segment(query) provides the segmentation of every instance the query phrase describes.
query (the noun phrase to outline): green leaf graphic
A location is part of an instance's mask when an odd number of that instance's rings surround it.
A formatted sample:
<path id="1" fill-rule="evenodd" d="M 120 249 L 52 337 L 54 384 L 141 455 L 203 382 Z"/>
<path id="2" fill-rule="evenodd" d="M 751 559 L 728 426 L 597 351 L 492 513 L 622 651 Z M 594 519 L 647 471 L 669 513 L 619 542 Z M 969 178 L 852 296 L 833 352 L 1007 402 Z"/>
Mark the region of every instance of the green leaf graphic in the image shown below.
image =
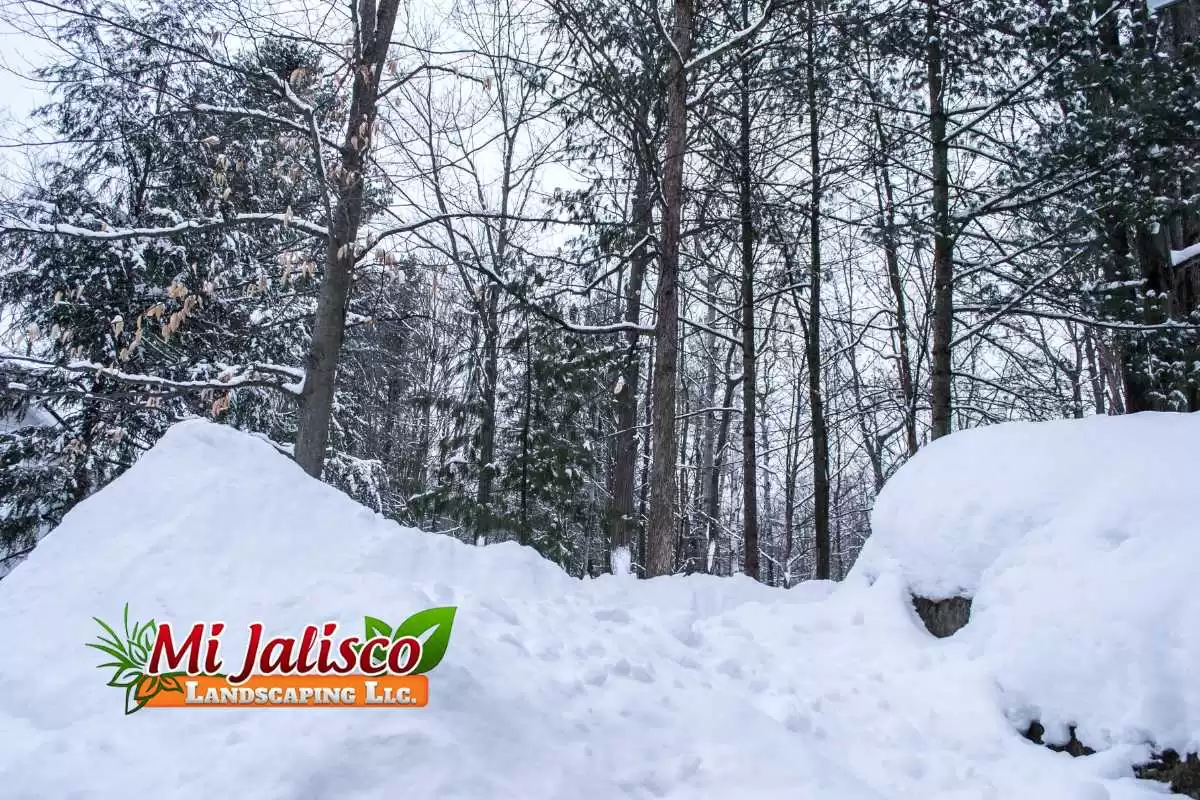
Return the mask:
<path id="1" fill-rule="evenodd" d="M 123 610 L 123 637 L 100 618 L 93 618 L 105 633 L 97 637 L 97 642 L 86 643 L 86 645 L 116 660 L 99 665 L 100 669 L 113 669 L 113 676 L 107 686 L 125 689 L 125 714 L 131 714 L 144 707 L 153 696 L 164 690 L 161 677 L 147 677 L 144 672 L 153 644 L 153 637 L 157 627 L 153 620 L 140 624 L 130 622 L 128 603 Z"/>
<path id="2" fill-rule="evenodd" d="M 119 687 L 123 688 L 138 684 L 143 675 L 142 671 L 138 668 L 133 666 L 122 666 L 118 670 L 108 685 L 112 687 Z"/>
<path id="3" fill-rule="evenodd" d="M 142 708 L 149 702 L 153 695 L 149 695 L 141 697 L 138 696 L 138 684 L 136 683 L 126 688 L 126 693 L 125 714 L 129 715 L 134 713 Z"/>
<path id="4" fill-rule="evenodd" d="M 447 650 L 457 607 L 438 607 L 416 613 L 399 625 L 394 632 L 393 640 L 408 636 L 420 640 L 426 632 L 433 631 L 423 643 L 420 661 L 410 674 L 421 674 L 431 671 L 442 661 Z"/>
<path id="5" fill-rule="evenodd" d="M 365 616 L 365 638 L 364 642 L 376 637 L 389 638 L 393 638 L 393 633 L 391 627 L 382 620 L 371 616 Z M 375 651 L 372 655 L 372 664 L 377 659 L 382 662 L 386 660 L 386 652 L 382 647 L 377 646 Z"/>

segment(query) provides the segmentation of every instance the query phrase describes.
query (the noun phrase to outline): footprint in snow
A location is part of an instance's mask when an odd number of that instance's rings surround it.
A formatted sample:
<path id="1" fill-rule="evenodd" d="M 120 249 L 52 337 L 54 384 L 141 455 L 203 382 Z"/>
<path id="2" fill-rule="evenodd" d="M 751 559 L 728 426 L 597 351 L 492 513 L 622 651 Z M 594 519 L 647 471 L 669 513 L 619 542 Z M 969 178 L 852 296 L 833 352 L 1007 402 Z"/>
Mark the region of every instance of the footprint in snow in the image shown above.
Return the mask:
<path id="1" fill-rule="evenodd" d="M 509 644 L 515 647 L 523 653 L 527 655 L 530 653 L 523 642 L 522 642 L 510 633 L 504 633 L 496 639 L 500 642 Z"/>
<path id="2" fill-rule="evenodd" d="M 562 653 L 562 647 L 557 643 L 552 643 L 544 647 L 539 651 L 538 656 L 541 660 L 548 661 L 557 661 L 561 659 Z"/>
<path id="3" fill-rule="evenodd" d="M 586 673 L 583 678 L 586 683 L 593 686 L 602 686 L 607 680 L 607 673 L 602 670 L 596 668 L 592 668 Z"/>
<path id="4" fill-rule="evenodd" d="M 643 683 L 651 683 L 655 680 L 652 671 L 646 666 L 636 665 L 631 670 L 629 676 L 633 679 Z"/>
<path id="5" fill-rule="evenodd" d="M 519 620 L 515 613 L 505 604 L 501 601 L 486 601 L 482 604 L 484 608 L 507 623 L 515 626 L 519 624 Z"/>
<path id="6" fill-rule="evenodd" d="M 801 734 L 809 734 L 813 729 L 813 724 L 809 717 L 799 712 L 792 711 L 784 720 L 784 725 L 790 732 Z"/>
<path id="7" fill-rule="evenodd" d="M 744 674 L 741 666 L 738 662 L 731 659 L 726 659 L 717 666 L 717 670 L 723 674 L 735 679 L 739 679 L 743 678 Z"/>

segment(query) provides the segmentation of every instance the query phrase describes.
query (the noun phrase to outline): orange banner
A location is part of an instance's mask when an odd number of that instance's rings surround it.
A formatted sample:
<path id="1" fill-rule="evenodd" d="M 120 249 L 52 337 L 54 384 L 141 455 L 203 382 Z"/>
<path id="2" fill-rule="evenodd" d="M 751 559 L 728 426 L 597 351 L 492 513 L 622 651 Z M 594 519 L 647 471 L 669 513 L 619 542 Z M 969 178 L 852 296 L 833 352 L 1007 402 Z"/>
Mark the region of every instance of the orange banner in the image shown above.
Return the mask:
<path id="1" fill-rule="evenodd" d="M 146 704 L 146 708 L 239 707 L 352 707 L 417 708 L 426 706 L 428 701 L 428 678 L 423 674 L 402 676 L 386 675 L 305 676 L 301 675 L 253 676 L 239 686 L 231 686 L 223 676 L 177 676 L 164 678 L 146 677 L 139 689 L 139 697 L 153 691 L 153 695 Z"/>

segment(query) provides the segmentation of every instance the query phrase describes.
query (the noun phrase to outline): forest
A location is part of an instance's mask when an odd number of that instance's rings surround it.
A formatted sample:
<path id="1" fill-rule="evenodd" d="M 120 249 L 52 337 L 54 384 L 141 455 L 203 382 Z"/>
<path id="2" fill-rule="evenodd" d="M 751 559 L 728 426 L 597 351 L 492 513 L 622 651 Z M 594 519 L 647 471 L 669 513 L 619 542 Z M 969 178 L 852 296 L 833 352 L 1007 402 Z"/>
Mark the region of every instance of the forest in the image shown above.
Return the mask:
<path id="1" fill-rule="evenodd" d="M 845 575 L 870 532 L 869 514 L 880 487 L 909 458 L 949 432 L 1007 421 L 1200 409 L 1200 1 L 1184 0 L 1156 10 L 1140 0 L 426 0 L 293 0 L 12 0 L 0 14 L 30 50 L 41 108 L 4 128 L 0 202 L 0 576 L 25 557 L 74 505 L 116 479 L 175 421 L 199 415 L 255 434 L 380 515 L 479 545 L 510 541 L 531 547 L 572 575 L 745 574 L 774 587 Z"/>

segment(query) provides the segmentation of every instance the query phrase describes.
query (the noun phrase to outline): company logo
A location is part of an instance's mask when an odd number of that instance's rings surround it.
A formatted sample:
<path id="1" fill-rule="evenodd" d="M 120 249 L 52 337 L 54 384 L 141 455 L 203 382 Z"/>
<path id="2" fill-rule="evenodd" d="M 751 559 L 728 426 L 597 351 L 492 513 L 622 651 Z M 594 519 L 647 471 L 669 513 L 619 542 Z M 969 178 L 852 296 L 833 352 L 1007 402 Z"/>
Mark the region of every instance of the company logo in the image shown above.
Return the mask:
<path id="1" fill-rule="evenodd" d="M 364 617 L 364 634 L 343 636 L 336 621 L 307 626 L 297 635 L 269 635 L 261 622 L 250 623 L 245 648 L 227 672 L 220 643 L 227 626 L 222 622 L 196 622 L 183 631 L 165 622 L 132 623 L 125 605 L 122 632 L 95 617 L 103 632 L 88 645 L 111 659 L 98 667 L 114 671 L 108 686 L 125 689 L 125 714 L 146 708 L 236 706 L 246 707 L 315 706 L 385 707 L 423 707 L 428 703 L 428 673 L 440 663 L 447 650 L 457 608 L 453 607 L 430 608 L 410 616 L 394 629 L 378 617 Z"/>

